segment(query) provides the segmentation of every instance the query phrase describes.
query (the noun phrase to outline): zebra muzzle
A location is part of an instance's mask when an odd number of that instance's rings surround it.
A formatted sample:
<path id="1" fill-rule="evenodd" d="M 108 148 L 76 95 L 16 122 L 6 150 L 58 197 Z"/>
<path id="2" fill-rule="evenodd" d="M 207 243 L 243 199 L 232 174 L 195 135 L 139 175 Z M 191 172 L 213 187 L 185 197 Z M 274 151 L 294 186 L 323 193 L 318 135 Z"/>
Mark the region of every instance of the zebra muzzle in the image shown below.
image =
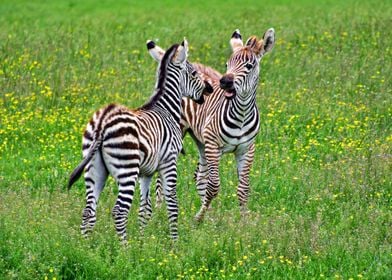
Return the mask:
<path id="1" fill-rule="evenodd" d="M 225 90 L 225 96 L 229 99 L 230 99 L 234 98 L 236 91 L 235 93 L 234 82 L 234 75 L 232 74 L 225 74 L 220 80 L 220 85 L 221 89 Z"/>
<path id="2" fill-rule="evenodd" d="M 225 90 L 224 94 L 227 99 L 233 99 L 235 97 L 236 93 L 235 89 L 233 87 L 232 89 L 226 90 Z"/>
<path id="3" fill-rule="evenodd" d="M 222 77 L 220 80 L 220 87 L 223 89 L 228 90 L 233 88 L 234 86 L 234 75 L 232 74 L 227 74 L 223 76 Z"/>

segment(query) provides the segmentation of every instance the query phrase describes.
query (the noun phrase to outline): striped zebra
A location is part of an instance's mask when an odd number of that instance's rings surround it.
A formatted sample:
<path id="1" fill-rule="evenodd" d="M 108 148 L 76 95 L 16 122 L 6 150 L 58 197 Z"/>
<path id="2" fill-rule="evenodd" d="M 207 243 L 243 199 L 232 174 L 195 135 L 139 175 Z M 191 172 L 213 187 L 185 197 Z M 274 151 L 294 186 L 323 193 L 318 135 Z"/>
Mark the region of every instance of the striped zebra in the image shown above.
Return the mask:
<path id="1" fill-rule="evenodd" d="M 83 160 L 76 168 L 70 176 L 69 189 L 85 169 L 86 199 L 86 206 L 83 212 L 81 228 L 82 234 L 86 234 L 92 230 L 96 221 L 96 209 L 99 197 L 109 173 L 113 176 L 119 187 L 119 193 L 112 213 L 115 223 L 115 227 L 121 240 L 126 240 L 126 228 L 129 212 L 133 199 L 136 181 L 140 180 L 141 196 L 139 215 L 139 220 L 142 230 L 151 216 L 151 203 L 149 197 L 149 186 L 154 173 L 158 172 L 162 182 L 164 195 L 166 202 L 169 220 L 171 238 L 178 239 L 177 227 L 178 211 L 176 190 L 177 174 L 176 166 L 177 158 L 182 146 L 182 137 L 180 128 L 181 106 L 181 98 L 185 96 L 190 97 L 200 104 L 203 100 L 203 93 L 212 92 L 211 86 L 200 78 L 197 72 L 187 60 L 188 45 L 185 39 L 181 45 L 174 45 L 165 52 L 157 70 L 157 79 L 154 93 L 149 102 L 134 111 L 123 106 L 112 104 L 97 111 L 88 124 L 83 136 Z"/>
<path id="2" fill-rule="evenodd" d="M 213 89 L 216 93 L 219 89 L 219 81 L 222 76 L 218 71 L 208 66 L 198 63 L 192 63 L 192 65 L 199 74 L 202 79 L 211 85 L 215 84 L 215 87 Z M 155 60 L 159 63 L 161 60 L 165 52 L 162 48 L 157 45 L 152 41 L 147 41 L 147 48 L 151 56 Z M 158 176 L 156 187 L 156 207 L 160 207 L 163 201 L 162 196 L 162 186 L 160 178 Z M 183 136 L 184 137 L 188 130 L 191 133 L 189 126 L 184 116 L 184 112 L 182 110 L 182 116 L 180 125 Z M 182 108 L 191 108 L 193 103 L 196 107 L 197 102 L 193 102 L 190 98 L 182 98 Z M 195 179 L 197 178 L 198 168 L 197 166 L 195 173 Z M 206 98 L 207 101 L 209 99 L 213 102 L 211 99 L 214 94 Z M 191 103 L 188 102 L 191 101 Z"/>
<path id="3" fill-rule="evenodd" d="M 213 198 L 217 196 L 220 187 L 219 170 L 219 162 L 223 153 L 234 153 L 236 161 L 239 184 L 237 190 L 241 213 L 246 213 L 249 194 L 249 173 L 253 162 L 255 147 L 254 142 L 259 130 L 260 124 L 259 113 L 256 104 L 256 94 L 260 71 L 259 64 L 263 56 L 273 48 L 275 40 L 275 30 L 271 28 L 265 32 L 262 39 L 258 40 L 256 36 L 251 36 L 244 45 L 238 29 L 233 33 L 230 42 L 233 52 L 227 63 L 227 71 L 219 80 L 216 76 L 209 80 L 213 87 L 214 91 L 201 106 L 192 101 L 184 99 L 182 103 L 183 109 L 181 124 L 183 132 L 188 131 L 196 143 L 199 153 L 199 158 L 195 178 L 198 192 L 202 200 L 202 205 L 195 218 L 198 222 L 202 220 Z M 159 194 L 160 189 L 158 185 L 157 189 Z"/>

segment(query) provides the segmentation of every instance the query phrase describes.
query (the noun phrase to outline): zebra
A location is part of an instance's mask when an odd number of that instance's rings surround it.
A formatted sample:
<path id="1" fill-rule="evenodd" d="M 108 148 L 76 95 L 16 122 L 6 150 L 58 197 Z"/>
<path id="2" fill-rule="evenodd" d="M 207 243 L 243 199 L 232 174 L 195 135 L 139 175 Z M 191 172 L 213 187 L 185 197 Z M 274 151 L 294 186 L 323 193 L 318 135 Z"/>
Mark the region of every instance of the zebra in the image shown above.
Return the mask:
<path id="1" fill-rule="evenodd" d="M 211 85 L 215 84 L 216 85 L 213 91 L 219 90 L 219 81 L 222 76 L 222 74 L 216 70 L 208 66 L 198 63 L 192 63 L 192 65 L 198 73 L 202 79 Z M 146 45 L 148 51 L 153 59 L 159 63 L 164 55 L 165 51 L 160 47 L 153 41 L 149 40 Z M 159 208 L 163 201 L 162 196 L 162 186 L 160 178 L 158 176 L 156 187 L 156 208 Z M 185 136 L 187 132 L 191 132 L 189 125 L 184 117 L 184 113 L 182 110 L 182 115 L 180 125 L 183 137 Z M 185 108 L 189 109 L 193 107 L 192 104 L 194 105 L 198 102 L 194 102 L 188 103 L 193 100 L 184 97 L 182 100 L 182 108 Z M 196 180 L 197 177 L 198 168 L 197 166 L 194 176 Z M 184 150 L 180 151 L 185 154 Z M 209 98 L 212 98 L 212 94 Z"/>
<path id="2" fill-rule="evenodd" d="M 178 236 L 177 224 L 178 218 L 178 207 L 176 191 L 177 173 L 176 161 L 182 146 L 182 137 L 180 128 L 181 106 L 181 98 L 185 96 L 193 98 L 196 102 L 203 103 L 203 94 L 211 93 L 212 89 L 210 85 L 202 80 L 190 63 L 187 62 L 188 44 L 185 38 L 181 45 L 175 44 L 166 51 L 157 69 L 157 79 L 153 95 L 147 103 L 135 110 L 131 110 L 121 105 L 111 104 L 97 111 L 88 124 L 83 136 L 83 160 L 72 173 L 69 180 L 68 189 L 79 178 L 85 168 L 86 200 L 86 206 L 83 212 L 81 230 L 83 235 L 92 231 L 96 221 L 96 210 L 99 197 L 109 173 L 113 176 L 119 188 L 119 193 L 112 213 L 115 223 L 115 228 L 120 239 L 126 242 L 127 235 L 126 230 L 128 215 L 133 199 L 136 181 L 140 180 L 141 196 L 139 220 L 142 230 L 151 216 L 151 202 L 149 198 L 149 186 L 153 175 L 157 172 L 162 180 L 164 195 L 167 207 L 171 237 L 176 240 Z"/>
<path id="3" fill-rule="evenodd" d="M 259 64 L 263 56 L 273 48 L 275 40 L 275 30 L 270 27 L 259 41 L 256 36 L 249 37 L 244 46 L 239 29 L 235 30 L 230 40 L 230 44 L 233 52 L 227 63 L 227 72 L 219 78 L 215 75 L 209 80 L 214 90 L 201 106 L 192 101 L 183 99 L 182 104 L 183 108 L 181 121 L 183 134 L 188 131 L 196 143 L 199 153 L 199 159 L 195 174 L 197 190 L 202 200 L 202 205 L 195 217 L 196 221 L 202 221 L 211 201 L 217 196 L 220 187 L 219 170 L 219 162 L 223 153 L 234 153 L 236 160 L 238 181 L 237 194 L 242 215 L 247 213 L 247 204 L 250 190 L 249 183 L 249 173 L 253 163 L 255 148 L 255 139 L 258 133 L 260 125 L 259 113 L 256 104 L 256 94 L 260 71 Z M 159 181 L 156 192 L 160 192 Z"/>

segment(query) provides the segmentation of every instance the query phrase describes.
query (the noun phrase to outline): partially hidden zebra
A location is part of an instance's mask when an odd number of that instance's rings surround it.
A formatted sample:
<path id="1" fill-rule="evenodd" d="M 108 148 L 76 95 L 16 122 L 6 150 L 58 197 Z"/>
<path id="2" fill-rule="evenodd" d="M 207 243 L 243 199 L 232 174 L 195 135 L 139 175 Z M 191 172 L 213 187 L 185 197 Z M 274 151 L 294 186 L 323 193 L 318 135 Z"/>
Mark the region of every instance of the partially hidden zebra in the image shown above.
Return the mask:
<path id="1" fill-rule="evenodd" d="M 218 94 L 223 94 L 219 87 L 219 81 L 222 76 L 222 74 L 216 70 L 208 66 L 198 63 L 192 63 L 192 65 L 199 74 L 203 80 L 214 86 L 213 91 L 219 93 L 213 94 L 204 100 L 211 100 L 208 102 L 213 103 L 214 101 L 213 95 L 217 98 Z M 150 40 L 151 41 L 147 41 L 147 48 L 152 58 L 158 62 L 160 62 L 165 52 L 162 48 L 157 45 L 154 41 Z M 156 187 L 156 207 L 160 207 L 162 200 L 162 190 L 161 181 L 158 176 Z M 192 136 L 192 131 L 191 131 L 187 122 L 183 110 L 180 124 L 183 135 L 183 138 L 188 131 Z M 197 102 L 188 102 L 193 100 L 186 98 L 182 98 L 182 108 L 190 109 L 197 106 Z M 198 170 L 197 166 L 195 173 L 195 179 L 197 178 Z M 186 113 L 191 115 L 191 112 Z M 184 150 L 181 151 L 185 154 Z M 197 141 L 197 139 L 194 140 Z"/>
<path id="2" fill-rule="evenodd" d="M 188 131 L 196 143 L 199 151 L 199 159 L 195 177 L 198 192 L 202 200 L 202 205 L 195 217 L 198 222 L 202 220 L 213 198 L 217 196 L 220 187 L 219 168 L 219 162 L 223 153 L 234 153 L 237 167 L 237 174 L 239 181 L 237 192 L 241 213 L 245 214 L 247 210 L 247 204 L 250 190 L 249 181 L 250 170 L 253 163 L 255 148 L 254 142 L 259 130 L 260 124 L 259 112 L 256 103 L 256 93 L 258 85 L 260 69 L 259 64 L 263 56 L 273 48 L 275 40 L 275 29 L 269 28 L 260 40 L 255 36 L 249 37 L 244 46 L 239 29 L 233 33 L 230 42 L 233 52 L 227 63 L 227 72 L 220 78 L 216 75 L 208 75 L 207 79 L 212 84 L 214 91 L 201 106 L 190 100 L 182 100 L 183 112 L 181 121 L 183 132 Z M 160 188 L 158 181 L 157 193 Z"/>
<path id="3" fill-rule="evenodd" d="M 200 103 L 203 99 L 203 94 L 212 92 L 211 86 L 203 81 L 191 64 L 187 62 L 188 45 L 185 38 L 181 45 L 175 44 L 165 52 L 157 70 L 157 79 L 153 96 L 146 104 L 135 110 L 131 110 L 123 106 L 112 104 L 97 111 L 88 124 L 83 136 L 83 159 L 70 176 L 69 189 L 85 169 L 86 199 L 86 206 L 83 212 L 81 228 L 82 234 L 86 234 L 92 230 L 96 221 L 96 210 L 99 197 L 109 174 L 113 176 L 119 188 L 119 193 L 112 213 L 115 223 L 115 227 L 121 240 L 126 240 L 126 230 L 128 215 L 133 199 L 136 183 L 139 178 L 141 191 L 141 199 L 139 213 L 139 221 L 142 229 L 151 216 L 151 203 L 149 197 L 149 187 L 153 174 L 157 171 L 162 180 L 164 196 L 167 206 L 170 228 L 170 234 L 173 239 L 178 239 L 177 223 L 178 219 L 178 208 L 176 191 L 177 173 L 176 161 L 182 146 L 182 137 L 180 128 L 181 106 L 181 99 L 185 96 L 189 97 Z"/>

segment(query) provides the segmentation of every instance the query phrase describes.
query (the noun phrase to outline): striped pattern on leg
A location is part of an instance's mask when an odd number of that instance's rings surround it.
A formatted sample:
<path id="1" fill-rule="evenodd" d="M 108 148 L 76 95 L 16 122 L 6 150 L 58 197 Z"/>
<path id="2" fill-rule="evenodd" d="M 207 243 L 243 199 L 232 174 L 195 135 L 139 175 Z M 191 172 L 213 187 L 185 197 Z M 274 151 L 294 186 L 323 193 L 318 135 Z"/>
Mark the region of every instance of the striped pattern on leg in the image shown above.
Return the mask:
<path id="1" fill-rule="evenodd" d="M 150 219 L 152 215 L 152 209 L 150 195 L 149 195 L 151 180 L 152 180 L 152 176 L 147 176 L 149 177 L 141 177 L 139 181 L 140 181 L 141 196 L 139 212 L 139 222 L 141 231 L 143 232 L 145 227 Z"/>
<path id="2" fill-rule="evenodd" d="M 255 149 L 255 145 L 252 144 L 247 151 L 241 152 L 236 153 L 237 170 L 239 181 L 237 191 L 237 195 L 239 202 L 241 214 L 247 214 L 247 206 L 249 195 L 250 190 L 249 177 L 250 170 L 253 163 Z"/>
<path id="3" fill-rule="evenodd" d="M 167 209 L 170 228 L 170 234 L 173 239 L 178 239 L 178 227 L 177 229 L 178 221 L 178 204 L 176 191 L 177 177 L 177 172 L 176 159 L 173 159 L 160 167 L 160 178 L 162 178 L 162 186 L 165 200 Z"/>
<path id="4" fill-rule="evenodd" d="M 178 211 L 176 191 L 176 183 L 177 179 L 176 166 L 177 157 L 182 147 L 180 123 L 181 109 L 181 97 L 187 96 L 199 101 L 203 99 L 203 93 L 208 87 L 193 68 L 186 60 L 188 51 L 187 44 L 185 40 L 182 45 L 173 45 L 164 55 L 158 69 L 156 88 L 150 101 L 136 110 L 130 110 L 123 106 L 112 104 L 96 112 L 87 126 L 83 139 L 84 158 L 71 174 L 69 182 L 69 188 L 80 177 L 84 169 L 87 169 L 85 178 L 87 191 L 86 200 L 86 209 L 84 213 L 84 224 L 82 230 L 90 230 L 96 221 L 95 214 L 96 204 L 106 178 L 109 173 L 113 176 L 119 188 L 119 193 L 112 211 L 116 229 L 120 239 L 126 240 L 128 215 L 134 196 L 136 182 L 140 174 L 141 180 L 141 207 L 139 213 L 139 220 L 143 229 L 151 215 L 151 202 L 149 198 L 149 187 L 151 178 L 156 171 L 160 171 L 169 215 L 170 230 L 173 240 L 178 238 L 177 222 L 178 218 Z"/>

